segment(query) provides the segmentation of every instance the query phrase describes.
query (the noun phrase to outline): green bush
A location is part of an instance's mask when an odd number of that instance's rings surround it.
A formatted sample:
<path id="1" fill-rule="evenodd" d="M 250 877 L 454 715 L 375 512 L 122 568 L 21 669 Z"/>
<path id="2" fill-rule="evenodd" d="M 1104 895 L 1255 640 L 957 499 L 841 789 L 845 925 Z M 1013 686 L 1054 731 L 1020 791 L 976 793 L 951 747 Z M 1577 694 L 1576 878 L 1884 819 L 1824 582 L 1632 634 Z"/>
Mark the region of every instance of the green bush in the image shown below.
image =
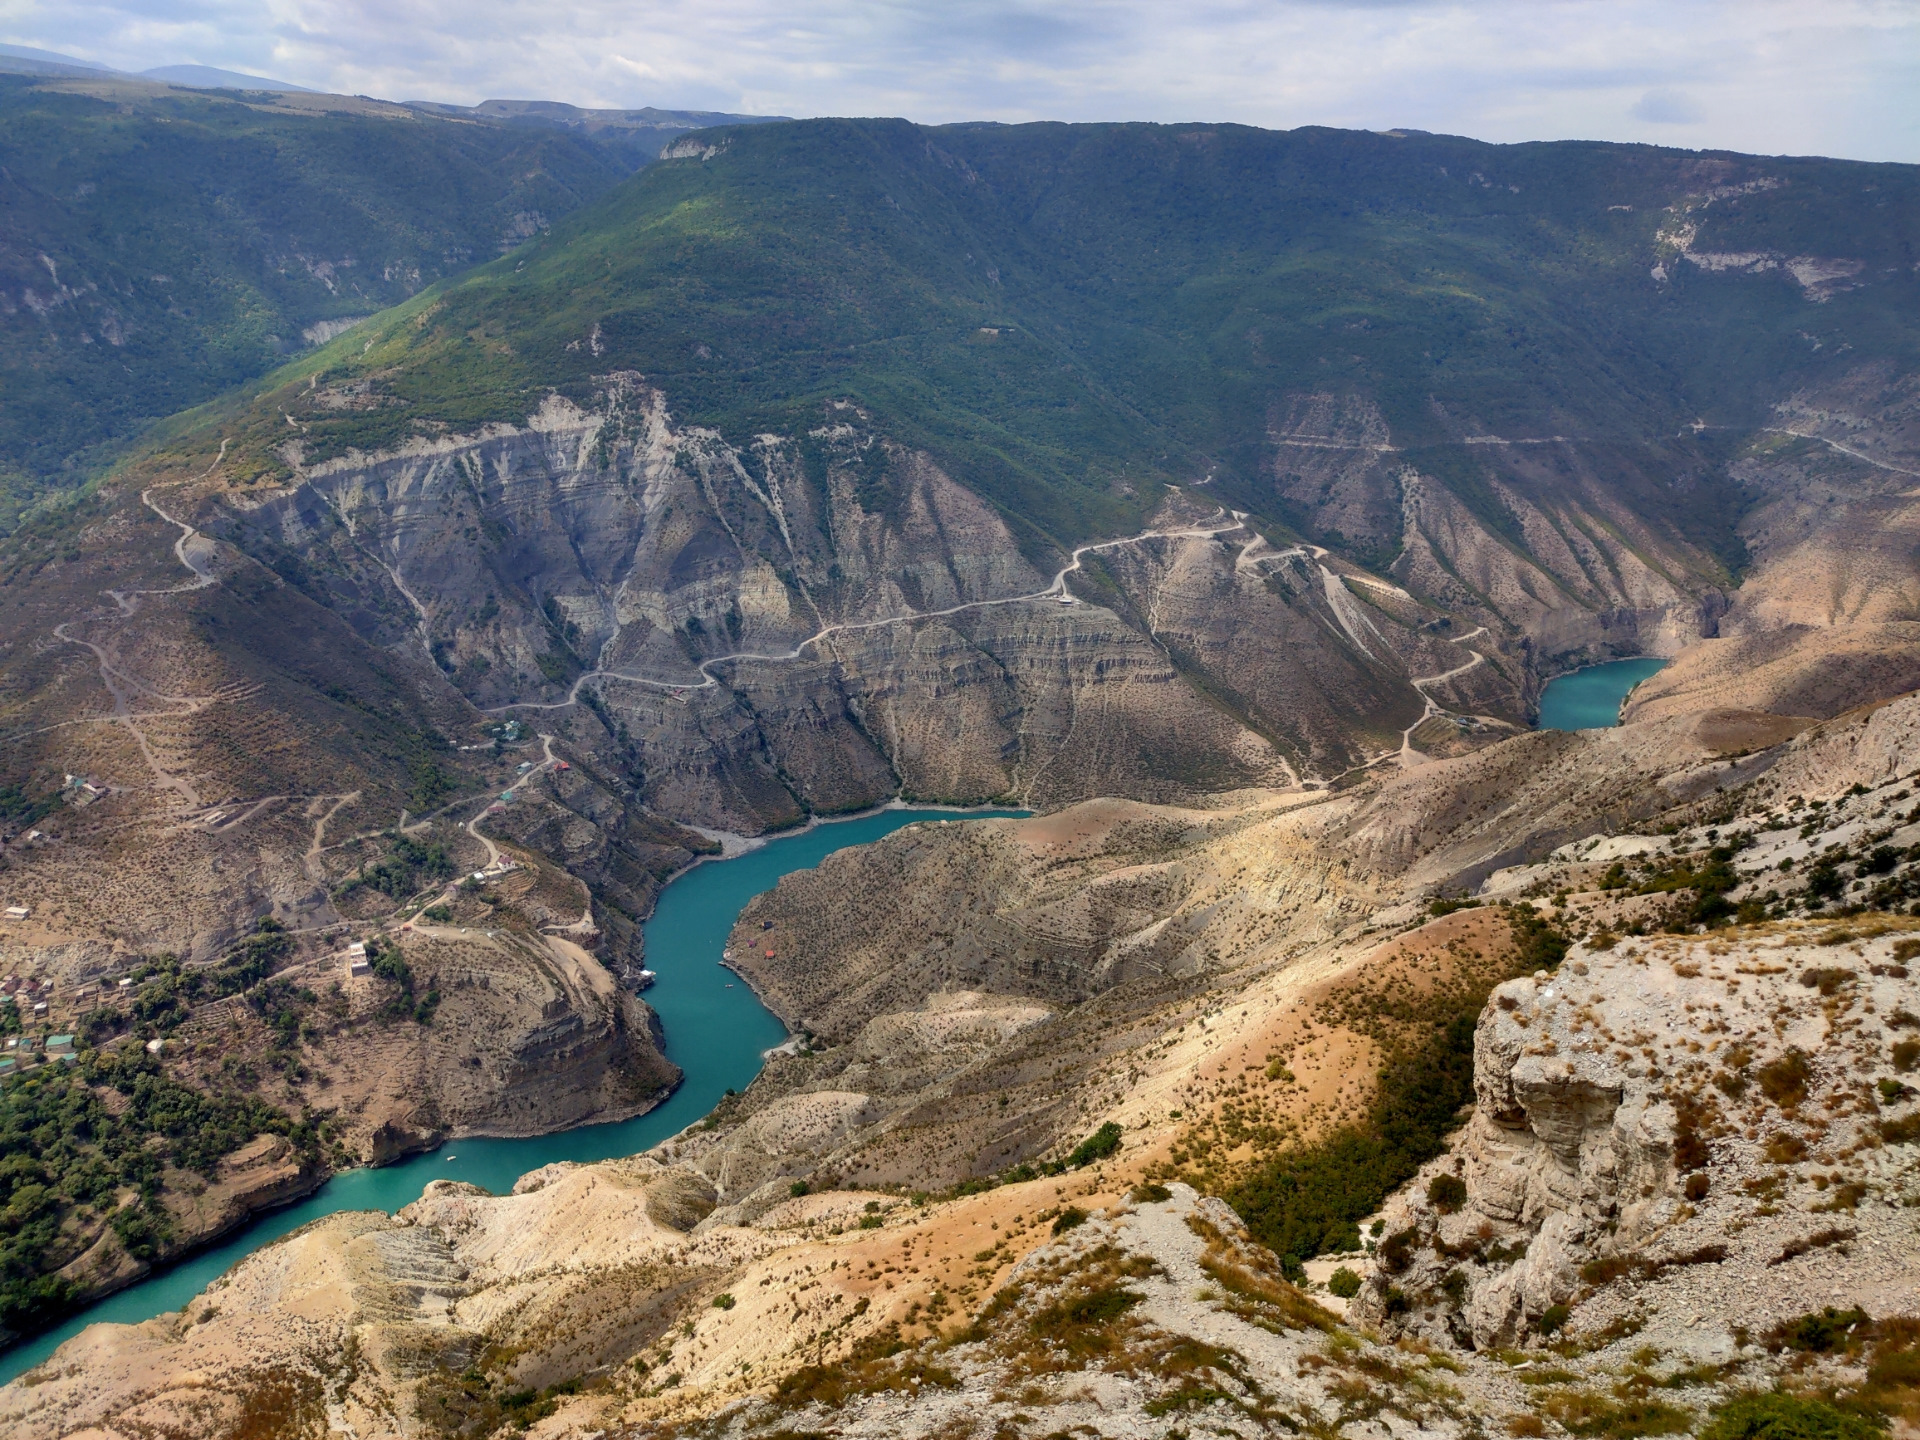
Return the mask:
<path id="1" fill-rule="evenodd" d="M 1350 1299 L 1358 1295 L 1362 1285 L 1361 1277 L 1350 1268 L 1343 1266 L 1334 1271 L 1328 1281 L 1328 1291 L 1340 1299 Z"/>
<path id="2" fill-rule="evenodd" d="M 1426 1194 L 1427 1201 L 1443 1214 L 1453 1214 L 1463 1207 L 1468 1197 L 1465 1184 L 1458 1176 L 1443 1173 L 1434 1177 L 1429 1183 Z"/>
<path id="3" fill-rule="evenodd" d="M 1385 1197 L 1443 1151 L 1443 1138 L 1473 1095 L 1473 1041 L 1477 1020 L 1494 985 L 1511 976 L 1557 965 L 1568 945 L 1565 935 L 1524 903 L 1505 908 L 1515 948 L 1502 969 L 1486 973 L 1480 982 L 1442 993 L 1431 1013 L 1410 1014 L 1411 1032 L 1403 1037 L 1382 1033 L 1388 1048 L 1368 1114 L 1362 1122 L 1339 1128 L 1313 1144 L 1288 1149 L 1227 1189 L 1224 1196 L 1260 1242 L 1276 1252 L 1291 1273 L 1313 1255 L 1358 1247 L 1358 1223 L 1377 1211 Z"/>
<path id="4" fill-rule="evenodd" d="M 1082 1168 L 1089 1164 L 1108 1158 L 1120 1149 L 1122 1130 L 1118 1124 L 1110 1121 L 1105 1123 L 1091 1135 L 1081 1142 L 1068 1156 L 1067 1164 L 1073 1168 Z"/>
<path id="5" fill-rule="evenodd" d="M 1738 1395 L 1716 1410 L 1710 1423 L 1701 1433 L 1700 1440 L 1882 1440 L 1882 1431 L 1867 1419 L 1842 1410 L 1826 1402 L 1777 1393 L 1763 1394 Z"/>
<path id="6" fill-rule="evenodd" d="M 1406 1181 L 1441 1150 L 1441 1139 L 1472 1092 L 1472 1045 L 1478 1003 L 1472 1013 L 1455 1015 L 1425 1043 L 1391 1060 L 1383 1068 L 1370 1115 L 1364 1124 L 1343 1127 L 1314 1145 L 1287 1151 L 1234 1187 L 1225 1196 L 1258 1240 L 1295 1265 L 1319 1253 L 1355 1248 L 1358 1223 L 1374 1212 L 1387 1194 Z"/>
<path id="7" fill-rule="evenodd" d="M 453 864 L 444 846 L 436 842 L 423 844 L 397 832 L 391 838 L 391 850 L 385 858 L 363 868 L 338 887 L 336 893 L 343 897 L 362 887 L 373 889 L 397 901 L 407 899 L 432 883 L 450 879 L 454 872 Z M 434 793 L 418 803 L 426 804 L 451 789 L 451 782 L 442 777 Z"/>
<path id="8" fill-rule="evenodd" d="M 1810 1312 L 1780 1325 L 1768 1336 L 1777 1346 L 1809 1353 L 1826 1353 L 1839 1348 L 1846 1348 L 1856 1333 L 1871 1325 L 1871 1317 L 1857 1307 L 1842 1311 L 1830 1306 L 1818 1312 Z"/>

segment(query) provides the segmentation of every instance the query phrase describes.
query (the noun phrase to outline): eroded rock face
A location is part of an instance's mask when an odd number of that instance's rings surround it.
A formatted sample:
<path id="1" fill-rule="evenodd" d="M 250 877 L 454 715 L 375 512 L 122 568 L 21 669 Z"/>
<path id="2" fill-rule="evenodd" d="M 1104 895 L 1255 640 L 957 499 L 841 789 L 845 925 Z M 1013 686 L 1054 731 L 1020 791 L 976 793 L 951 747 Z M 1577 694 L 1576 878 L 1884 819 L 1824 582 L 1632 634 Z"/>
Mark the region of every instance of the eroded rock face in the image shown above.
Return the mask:
<path id="1" fill-rule="evenodd" d="M 1649 1081 L 1646 1065 L 1626 1067 L 1587 1054 L 1541 1054 L 1557 1009 L 1579 1003 L 1563 983 L 1543 974 L 1501 985 L 1475 1034 L 1475 1115 L 1459 1148 L 1471 1205 L 1449 1223 L 1463 1234 L 1483 1219 L 1537 1233 L 1523 1260 L 1475 1290 L 1465 1320 L 1477 1346 L 1514 1338 L 1525 1320 L 1570 1297 L 1578 1282 L 1578 1265 L 1601 1244 L 1636 1249 L 1673 1210 L 1672 1111 Z"/>
<path id="2" fill-rule="evenodd" d="M 269 495 L 225 494 L 211 525 L 342 617 L 372 644 L 435 663 L 476 705 L 537 704 L 631 770 L 649 807 L 687 822 L 749 832 L 792 821 L 808 808 L 849 809 L 901 792 L 968 801 L 1018 793 L 1043 803 L 1114 793 L 1167 802 L 1210 790 L 1340 771 L 1394 740 L 1423 707 L 1408 678 L 1462 669 L 1472 659 L 1433 618 L 1420 599 L 1314 547 L 1279 548 L 1199 496 L 1174 496 L 1152 519 L 1155 536 L 1102 542 L 1077 564 L 1072 605 L 1047 592 L 1053 568 L 1069 559 L 1024 548 L 999 512 L 925 454 L 897 444 L 851 406 L 832 407 L 806 435 L 759 437 L 745 449 L 673 420 L 666 396 L 630 376 L 609 376 L 591 409 L 552 399 L 522 424 L 304 466 L 301 486 Z M 1518 721 L 1524 712 L 1526 656 L 1514 650 L 1514 666 L 1476 664 L 1446 684 L 1448 702 Z M 599 716 L 565 706 L 586 674 Z M 1481 649 L 1512 648 L 1481 629 Z"/>
<path id="3" fill-rule="evenodd" d="M 1498 987 L 1475 1032 L 1475 1109 L 1444 1156 L 1386 1205 L 1377 1271 L 1355 1306 L 1371 1322 L 1476 1349 L 1515 1344 L 1545 1324 L 1573 1323 L 1585 1334 L 1650 1313 L 1677 1327 L 1710 1315 L 1717 1333 L 1755 1331 L 1808 1307 L 1793 1289 L 1817 1269 L 1836 1294 L 1870 1309 L 1920 1282 L 1910 1250 L 1890 1269 L 1881 1238 L 1901 1233 L 1900 1199 L 1920 1168 L 1911 1144 L 1882 1144 L 1875 1075 L 1893 1081 L 1892 1045 L 1915 1008 L 1916 982 L 1891 956 L 1892 939 L 1865 941 L 1837 953 L 1806 929 L 1788 928 L 1729 942 L 1676 937 L 1622 941 L 1606 952 L 1577 947 L 1557 974 L 1538 973 Z M 1824 1225 L 1806 1211 L 1846 1212 L 1845 1226 L 1826 1225 L 1825 1253 L 1809 1265 L 1794 1245 Z M 1461 1181 L 1465 1198 L 1450 1202 L 1439 1177 Z"/>

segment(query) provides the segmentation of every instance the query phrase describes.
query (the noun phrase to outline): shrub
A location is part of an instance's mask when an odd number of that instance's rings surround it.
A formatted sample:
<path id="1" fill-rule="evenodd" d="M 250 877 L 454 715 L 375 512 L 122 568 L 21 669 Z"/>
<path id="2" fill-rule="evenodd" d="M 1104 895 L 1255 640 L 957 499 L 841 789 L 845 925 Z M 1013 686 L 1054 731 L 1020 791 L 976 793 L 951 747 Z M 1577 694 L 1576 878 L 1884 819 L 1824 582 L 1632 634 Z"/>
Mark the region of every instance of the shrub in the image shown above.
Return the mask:
<path id="1" fill-rule="evenodd" d="M 1117 1123 L 1109 1121 L 1100 1126 L 1095 1132 L 1080 1143 L 1069 1155 L 1067 1163 L 1072 1168 L 1082 1168 L 1089 1164 L 1108 1158 L 1119 1151 L 1122 1131 Z"/>
<path id="2" fill-rule="evenodd" d="M 1685 1198 L 1691 1202 L 1698 1202 L 1706 1198 L 1710 1191 L 1710 1179 L 1708 1175 L 1696 1172 L 1688 1176 L 1684 1188 Z"/>
<path id="3" fill-rule="evenodd" d="M 1418 1233 L 1411 1229 L 1402 1229 L 1379 1243 L 1377 1253 L 1380 1264 L 1391 1274 L 1403 1274 L 1412 1264 L 1412 1243 Z"/>
<path id="4" fill-rule="evenodd" d="M 1920 1062 L 1920 1040 L 1910 1039 L 1899 1040 L 1891 1048 L 1891 1058 L 1894 1069 L 1900 1073 L 1912 1073 Z"/>
<path id="5" fill-rule="evenodd" d="M 803 1197 L 809 1193 L 809 1186 L 806 1180 L 795 1180 L 789 1186 L 789 1196 L 795 1198 Z"/>
<path id="6" fill-rule="evenodd" d="M 1920 1140 L 1920 1110 L 1899 1119 L 1880 1121 L 1878 1127 L 1883 1140 L 1889 1143 L 1913 1143 Z"/>
<path id="7" fill-rule="evenodd" d="M 1358 1294 L 1362 1284 L 1361 1277 L 1350 1268 L 1343 1266 L 1334 1271 L 1328 1281 L 1328 1289 L 1331 1294 L 1342 1299 L 1351 1299 Z"/>
<path id="8" fill-rule="evenodd" d="M 1701 1440 L 1881 1440 L 1881 1431 L 1869 1421 L 1821 1401 L 1782 1394 L 1748 1394 L 1735 1397 L 1716 1410 L 1711 1421 L 1701 1435 Z"/>
<path id="9" fill-rule="evenodd" d="M 722 1293 L 713 1297 L 711 1303 L 713 1307 L 724 1311 L 731 1310 L 737 1303 L 734 1296 L 729 1293 Z"/>
<path id="10" fill-rule="evenodd" d="M 1084 1223 L 1088 1217 L 1087 1211 L 1075 1206 L 1068 1206 L 1056 1217 L 1051 1228 L 1051 1232 L 1055 1237 Z"/>
<path id="11" fill-rule="evenodd" d="M 1813 1075 L 1805 1054 L 1795 1048 L 1758 1069 L 1757 1078 L 1764 1095 L 1783 1109 L 1791 1109 L 1805 1099 Z"/>
<path id="12" fill-rule="evenodd" d="M 1857 1307 L 1842 1311 L 1830 1306 L 1785 1322 L 1770 1331 L 1767 1338 L 1770 1349 L 1787 1348 L 1808 1353 L 1826 1353 L 1846 1347 L 1860 1328 L 1871 1324 L 1871 1318 Z"/>
<path id="13" fill-rule="evenodd" d="M 1806 893 L 1810 899 L 1818 901 L 1830 900 L 1840 895 L 1845 888 L 1846 880 L 1830 862 L 1823 860 L 1814 865 L 1807 873 Z"/>
<path id="14" fill-rule="evenodd" d="M 1083 1357 L 1111 1350 L 1115 1341 L 1107 1328 L 1145 1298 L 1141 1293 L 1103 1284 L 1094 1288 L 1069 1292 L 1037 1313 L 1029 1324 L 1034 1336 L 1072 1356 Z"/>
<path id="15" fill-rule="evenodd" d="M 1687 1411 L 1657 1400 L 1638 1398 L 1618 1402 L 1584 1391 L 1561 1391 L 1546 1397 L 1542 1407 L 1571 1434 L 1578 1436 L 1604 1437 L 1608 1440 L 1633 1440 L 1637 1437 L 1686 1434 L 1691 1428 L 1692 1418 Z"/>
<path id="16" fill-rule="evenodd" d="M 1427 1188 L 1426 1195 L 1427 1201 L 1443 1214 L 1453 1214 L 1463 1207 L 1467 1199 L 1467 1191 L 1463 1181 L 1458 1176 L 1444 1173 L 1435 1176 Z"/>
<path id="17" fill-rule="evenodd" d="M 1809 1149 L 1804 1137 L 1791 1133 L 1781 1133 L 1768 1138 L 1764 1148 L 1765 1157 L 1772 1163 L 1780 1165 L 1793 1164 L 1805 1158 Z"/>
<path id="18" fill-rule="evenodd" d="M 1571 1313 L 1570 1307 L 1563 1303 L 1548 1306 L 1535 1321 L 1535 1327 L 1542 1336 L 1552 1335 L 1564 1327 L 1570 1319 Z"/>
<path id="19" fill-rule="evenodd" d="M 1171 1191 L 1160 1183 L 1143 1181 L 1135 1185 L 1130 1192 L 1130 1198 L 1136 1203 L 1159 1203 L 1171 1199 Z"/>
<path id="20" fill-rule="evenodd" d="M 1674 1099 L 1675 1119 L 1672 1159 L 1676 1170 L 1683 1173 L 1702 1169 L 1710 1160 L 1710 1150 L 1704 1131 L 1704 1124 L 1708 1118 L 1704 1108 L 1696 1098 L 1683 1095 Z"/>

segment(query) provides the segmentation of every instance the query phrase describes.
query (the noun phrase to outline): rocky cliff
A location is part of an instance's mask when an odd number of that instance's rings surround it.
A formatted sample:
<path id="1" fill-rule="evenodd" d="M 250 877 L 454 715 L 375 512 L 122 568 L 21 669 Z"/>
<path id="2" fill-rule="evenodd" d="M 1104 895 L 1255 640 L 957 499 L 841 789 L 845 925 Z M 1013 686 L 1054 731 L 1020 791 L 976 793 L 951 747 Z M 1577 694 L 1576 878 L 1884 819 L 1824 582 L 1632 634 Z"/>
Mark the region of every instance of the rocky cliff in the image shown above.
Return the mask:
<path id="1" fill-rule="evenodd" d="M 1542 1328 L 1633 1329 L 1654 1344 L 1720 1360 L 1817 1301 L 1878 1315 L 1910 1306 L 1920 1284 L 1903 1205 L 1920 1185 L 1920 1155 L 1902 1137 L 1913 1091 L 1901 1080 L 1898 1052 L 1920 991 L 1893 951 L 1904 929 L 1879 939 L 1822 945 L 1819 931 L 1777 933 L 1737 944 L 1665 938 L 1574 950 L 1559 973 L 1518 979 L 1497 989 L 1475 1035 L 1475 1109 L 1447 1156 L 1386 1208 L 1380 1265 L 1358 1311 L 1375 1324 L 1477 1349 L 1517 1344 Z"/>

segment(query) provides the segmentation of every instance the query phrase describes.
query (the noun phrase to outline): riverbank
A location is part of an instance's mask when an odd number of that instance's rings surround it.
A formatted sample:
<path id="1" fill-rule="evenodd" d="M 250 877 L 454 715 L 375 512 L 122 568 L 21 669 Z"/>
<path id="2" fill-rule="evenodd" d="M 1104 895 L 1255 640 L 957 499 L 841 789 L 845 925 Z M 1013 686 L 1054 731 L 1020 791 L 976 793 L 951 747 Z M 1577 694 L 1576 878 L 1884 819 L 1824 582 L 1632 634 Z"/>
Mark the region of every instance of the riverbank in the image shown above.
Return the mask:
<path id="1" fill-rule="evenodd" d="M 642 929 L 648 963 L 658 977 L 646 994 L 666 1033 L 666 1055 L 682 1069 L 683 1080 L 662 1104 L 634 1118 L 521 1138 L 460 1139 L 383 1169 L 339 1171 L 309 1198 L 266 1215 L 229 1240 L 100 1302 L 53 1330 L 0 1354 L 0 1384 L 48 1358 L 60 1344 L 94 1321 L 136 1323 L 180 1308 L 246 1254 L 328 1214 L 350 1210 L 396 1211 L 416 1199 L 431 1180 L 457 1180 L 503 1195 L 525 1174 L 557 1161 L 599 1161 L 646 1150 L 704 1118 L 729 1088 L 743 1091 L 763 1065 L 762 1054 L 788 1039 L 786 1027 L 741 983 L 730 989 L 719 961 L 735 919 L 747 902 L 793 870 L 810 868 L 835 850 L 876 840 L 923 818 L 1003 818 L 1026 812 L 890 805 L 857 816 L 821 818 L 744 851 L 726 865 L 693 863 L 669 880 Z"/>

